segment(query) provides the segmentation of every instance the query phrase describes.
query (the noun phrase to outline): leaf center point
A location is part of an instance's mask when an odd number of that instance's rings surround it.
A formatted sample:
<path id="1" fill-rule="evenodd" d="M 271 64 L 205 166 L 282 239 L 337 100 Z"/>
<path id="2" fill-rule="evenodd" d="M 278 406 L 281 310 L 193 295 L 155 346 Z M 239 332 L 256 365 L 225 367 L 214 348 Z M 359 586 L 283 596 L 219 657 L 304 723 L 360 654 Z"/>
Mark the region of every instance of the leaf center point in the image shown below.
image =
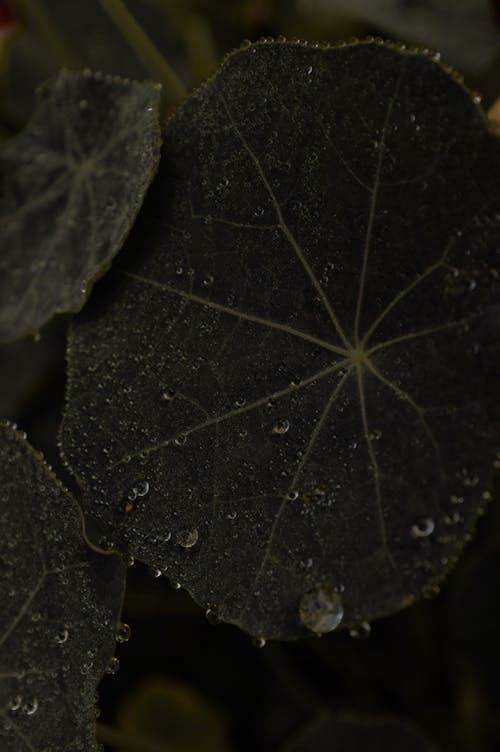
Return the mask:
<path id="1" fill-rule="evenodd" d="M 351 365 L 357 367 L 361 367 L 369 362 L 369 352 L 365 349 L 361 343 L 357 343 L 354 347 L 349 348 L 347 357 Z"/>

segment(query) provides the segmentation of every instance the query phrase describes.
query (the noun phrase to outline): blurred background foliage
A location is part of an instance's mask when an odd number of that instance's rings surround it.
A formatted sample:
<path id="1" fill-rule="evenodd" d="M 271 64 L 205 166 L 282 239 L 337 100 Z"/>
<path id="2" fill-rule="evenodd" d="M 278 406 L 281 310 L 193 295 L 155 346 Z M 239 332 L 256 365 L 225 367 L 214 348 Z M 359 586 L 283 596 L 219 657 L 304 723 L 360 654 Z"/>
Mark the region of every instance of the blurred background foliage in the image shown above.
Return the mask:
<path id="1" fill-rule="evenodd" d="M 355 713 L 412 720 L 442 752 L 497 752 L 500 748 L 500 516 L 497 479 L 493 499 L 473 541 L 436 598 L 418 604 L 352 635 L 341 632 L 292 644 L 270 644 L 259 650 L 242 632 L 228 625 L 213 626 L 185 592 L 173 589 L 164 579 L 154 579 L 140 564 L 130 568 L 123 619 L 132 627 L 132 641 L 118 645 L 120 673 L 104 678 L 100 688 L 98 734 L 107 751 L 126 752 L 269 752 L 280 749 L 320 712 Z M 246 39 L 277 36 L 332 43 L 345 38 L 377 35 L 440 50 L 443 60 L 464 73 L 466 85 L 481 92 L 487 109 L 500 94 L 500 1 L 479 0 L 126 0 L 126 7 L 190 91 L 211 74 L 227 53 Z M 63 67 L 92 69 L 141 80 L 152 75 L 105 11 L 106 0 L 0 0 L 0 138 L 7 138 L 21 130 L 33 109 L 37 85 Z M 16 421 L 70 487 L 75 487 L 58 457 L 57 432 L 64 401 L 66 318 L 59 318 L 37 335 L 0 349 L 0 416 Z M 313 752 L 356 752 L 357 746 L 337 748 L 334 738 L 328 747 L 311 745 Z M 162 113 L 165 120 L 174 110 L 174 102 L 165 94 Z"/>

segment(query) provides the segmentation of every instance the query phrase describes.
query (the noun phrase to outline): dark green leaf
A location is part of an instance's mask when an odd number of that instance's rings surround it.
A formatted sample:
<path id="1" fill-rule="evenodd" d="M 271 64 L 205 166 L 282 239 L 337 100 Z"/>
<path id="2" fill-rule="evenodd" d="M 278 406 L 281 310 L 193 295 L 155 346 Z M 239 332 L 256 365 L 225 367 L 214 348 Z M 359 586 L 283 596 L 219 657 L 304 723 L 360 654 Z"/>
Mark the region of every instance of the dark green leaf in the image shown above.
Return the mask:
<path id="1" fill-rule="evenodd" d="M 34 116 L 22 134 L 3 145 L 0 154 L 0 238 L 2 249 L 0 261 L 0 342 L 10 341 L 35 331 L 56 313 L 80 310 L 95 279 L 103 273 L 130 230 L 156 168 L 159 156 L 158 104 L 159 90 L 154 84 L 133 82 L 96 74 L 63 71 L 45 90 Z"/>
<path id="2" fill-rule="evenodd" d="M 416 727 L 409 723 L 394 719 L 381 719 L 359 716 L 346 717 L 324 714 L 319 716 L 302 730 L 297 736 L 285 746 L 284 752 L 368 752 L 437 752 L 436 747 L 429 742 Z"/>
<path id="3" fill-rule="evenodd" d="M 0 504 L 0 525 L 3 543 L 0 559 L 0 746 L 3 752 L 89 752 L 97 749 L 94 731 L 95 690 L 114 652 L 116 627 L 121 606 L 125 581 L 124 567 L 117 556 L 102 556 L 91 551 L 82 538 L 80 516 L 76 503 L 57 481 L 50 469 L 15 429 L 4 422 L 0 427 L 0 482 L 2 489 Z"/>
<path id="4" fill-rule="evenodd" d="M 368 43 L 328 49 L 289 43 L 264 43 L 239 52 L 177 112 L 166 131 L 164 157 L 152 193 L 117 270 L 73 329 L 69 351 L 70 385 L 62 437 L 66 458 L 86 489 L 86 512 L 98 518 L 115 544 L 182 583 L 199 602 L 257 636 L 288 638 L 372 619 L 395 610 L 428 592 L 441 580 L 472 529 L 499 442 L 499 336 L 500 145 L 486 129 L 483 114 L 460 84 L 428 57 Z"/>

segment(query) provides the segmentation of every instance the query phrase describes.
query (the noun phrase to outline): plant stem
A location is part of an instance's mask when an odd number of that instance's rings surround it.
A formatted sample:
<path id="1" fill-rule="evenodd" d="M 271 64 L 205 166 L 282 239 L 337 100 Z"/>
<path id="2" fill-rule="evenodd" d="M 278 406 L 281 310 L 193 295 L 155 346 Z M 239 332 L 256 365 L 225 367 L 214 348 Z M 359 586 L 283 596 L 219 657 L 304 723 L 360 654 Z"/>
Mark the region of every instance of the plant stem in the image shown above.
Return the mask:
<path id="1" fill-rule="evenodd" d="M 170 745 L 162 743 L 146 740 L 130 734 L 110 725 L 101 723 L 96 723 L 96 734 L 98 741 L 105 744 L 119 749 L 123 752 L 176 752 Z"/>
<path id="2" fill-rule="evenodd" d="M 109 16 L 144 67 L 154 79 L 160 82 L 168 99 L 172 104 L 177 104 L 186 97 L 187 91 L 177 75 L 158 49 L 127 8 L 122 0 L 99 0 L 103 9 Z"/>
<path id="3" fill-rule="evenodd" d="M 24 21 L 28 27 L 42 38 L 47 48 L 52 54 L 60 66 L 64 66 L 72 68 L 77 68 L 81 67 L 81 62 L 78 56 L 67 43 L 45 6 L 43 0 L 9 0 L 15 13 Z"/>

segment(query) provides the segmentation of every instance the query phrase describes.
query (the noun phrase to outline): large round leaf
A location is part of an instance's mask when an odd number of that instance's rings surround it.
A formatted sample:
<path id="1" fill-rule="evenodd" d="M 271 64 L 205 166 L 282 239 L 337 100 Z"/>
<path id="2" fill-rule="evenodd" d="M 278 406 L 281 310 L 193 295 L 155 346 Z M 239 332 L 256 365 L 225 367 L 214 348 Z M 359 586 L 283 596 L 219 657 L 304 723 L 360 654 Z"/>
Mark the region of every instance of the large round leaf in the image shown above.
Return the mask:
<path id="1" fill-rule="evenodd" d="M 141 83 L 99 74 L 62 71 L 44 90 L 38 107 L 23 133 L 5 143 L 0 152 L 0 242 L 2 250 L 0 261 L 0 342 L 8 342 L 37 330 L 56 313 L 80 310 L 95 279 L 101 275 L 122 244 L 133 223 L 157 167 L 160 146 L 158 119 L 159 86 L 148 83 Z"/>
<path id="2" fill-rule="evenodd" d="M 96 751 L 94 706 L 96 688 L 115 650 L 115 637 L 125 582 L 124 566 L 118 556 L 102 556 L 91 551 L 82 537 L 80 516 L 76 503 L 56 480 L 50 469 L 11 425 L 2 423 L 0 427 L 0 525 L 3 540 L 0 561 L 0 747 L 5 752 L 92 752 Z"/>
<path id="3" fill-rule="evenodd" d="M 70 384 L 62 437 L 65 456 L 85 489 L 85 511 L 98 519 L 115 545 L 158 568 L 190 590 L 198 601 L 254 634 L 284 639 L 327 630 L 390 613 L 436 586 L 466 540 L 484 495 L 499 440 L 499 335 L 500 145 L 487 130 L 483 114 L 460 83 L 428 57 L 369 42 L 328 49 L 289 43 L 263 43 L 232 54 L 218 74 L 181 106 L 165 132 L 164 155 L 158 177 L 118 268 L 74 326 L 69 351 Z"/>

